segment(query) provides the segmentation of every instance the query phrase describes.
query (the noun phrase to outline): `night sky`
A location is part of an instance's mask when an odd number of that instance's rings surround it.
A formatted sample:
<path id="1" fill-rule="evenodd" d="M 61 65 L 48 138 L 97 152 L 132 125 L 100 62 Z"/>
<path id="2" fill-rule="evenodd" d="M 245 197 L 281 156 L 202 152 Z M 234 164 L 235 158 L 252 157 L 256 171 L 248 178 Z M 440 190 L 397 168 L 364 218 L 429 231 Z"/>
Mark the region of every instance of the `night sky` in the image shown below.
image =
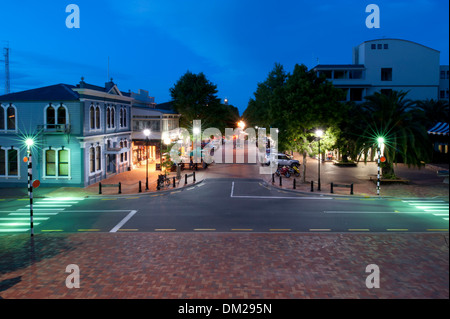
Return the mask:
<path id="1" fill-rule="evenodd" d="M 220 99 L 228 98 L 230 103 L 238 107 L 242 115 L 258 83 L 263 81 L 275 63 L 281 63 L 289 73 L 297 62 L 311 68 L 318 64 L 348 64 L 352 62 L 352 48 L 367 40 L 382 38 L 399 38 L 419 43 L 441 51 L 441 64 L 449 64 L 449 2 L 445 0 L 320 0 L 260 1 L 232 0 L 102 0 L 14 1 L 0 0 L 0 45 L 4 48 L 9 40 L 10 55 L 11 91 L 14 92 L 58 83 L 77 84 L 83 75 L 87 83 L 103 86 L 108 79 L 108 56 L 110 76 L 122 91 L 144 89 L 160 103 L 170 101 L 169 89 L 188 70 L 195 73 L 203 72 L 218 87 Z M 381 29 L 368 29 L 365 24 L 367 4 L 378 4 L 381 12 Z M 66 28 L 66 6 L 72 3 L 80 7 L 80 29 Z M 0 94 L 4 93 L 4 58 L 1 54 L 0 79 Z"/>

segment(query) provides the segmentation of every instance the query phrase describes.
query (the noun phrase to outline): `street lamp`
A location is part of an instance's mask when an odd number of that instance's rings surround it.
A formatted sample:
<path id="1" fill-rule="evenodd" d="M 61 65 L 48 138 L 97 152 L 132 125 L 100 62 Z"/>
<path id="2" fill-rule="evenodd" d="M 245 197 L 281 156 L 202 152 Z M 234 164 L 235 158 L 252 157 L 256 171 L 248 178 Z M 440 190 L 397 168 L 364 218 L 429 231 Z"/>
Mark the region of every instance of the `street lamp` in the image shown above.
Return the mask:
<path id="1" fill-rule="evenodd" d="M 319 129 L 315 131 L 315 133 L 318 138 L 318 189 L 320 192 L 321 188 L 320 171 L 320 165 L 321 167 L 320 158 L 321 153 L 320 148 L 320 140 L 323 135 L 323 131 Z"/>
<path id="2" fill-rule="evenodd" d="M 148 152 L 149 140 L 149 136 L 151 133 L 152 132 L 148 129 L 145 129 L 143 132 L 146 137 L 146 190 L 149 190 L 148 185 Z"/>
<path id="3" fill-rule="evenodd" d="M 34 231 L 33 226 L 34 226 L 33 219 L 33 194 L 32 173 L 32 156 L 31 149 L 34 144 L 34 140 L 32 138 L 28 138 L 24 141 L 27 147 L 27 156 L 28 157 L 24 158 L 24 161 L 28 162 L 28 191 L 30 202 L 30 223 L 31 237 L 35 236 L 34 235 Z"/>
<path id="4" fill-rule="evenodd" d="M 377 140 L 377 155 L 378 159 L 377 160 L 378 164 L 377 179 L 377 194 L 379 197 L 380 193 L 380 184 L 381 168 L 380 164 L 381 160 L 381 151 L 384 145 L 385 139 L 382 137 L 378 137 Z"/>

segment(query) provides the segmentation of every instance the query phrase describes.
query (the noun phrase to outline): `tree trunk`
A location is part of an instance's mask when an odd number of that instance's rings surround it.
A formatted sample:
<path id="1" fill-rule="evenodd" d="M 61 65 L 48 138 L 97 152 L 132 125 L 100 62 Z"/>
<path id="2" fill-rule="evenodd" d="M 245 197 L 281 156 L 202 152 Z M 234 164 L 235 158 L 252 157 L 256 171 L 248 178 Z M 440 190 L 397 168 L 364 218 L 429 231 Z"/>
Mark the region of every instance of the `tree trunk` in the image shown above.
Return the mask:
<path id="1" fill-rule="evenodd" d="M 303 176 L 302 180 L 304 184 L 306 181 L 306 169 L 307 157 L 307 153 L 305 150 L 303 153 Z"/>

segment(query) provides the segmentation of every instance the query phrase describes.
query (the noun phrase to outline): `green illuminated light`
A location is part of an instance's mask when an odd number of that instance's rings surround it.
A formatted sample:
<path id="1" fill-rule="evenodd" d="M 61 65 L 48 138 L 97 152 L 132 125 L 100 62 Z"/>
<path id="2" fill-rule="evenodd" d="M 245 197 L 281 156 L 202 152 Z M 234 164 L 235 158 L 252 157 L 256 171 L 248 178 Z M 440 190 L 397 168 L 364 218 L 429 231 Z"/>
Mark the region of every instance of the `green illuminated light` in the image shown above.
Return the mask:
<path id="1" fill-rule="evenodd" d="M 378 137 L 377 140 L 378 144 L 384 144 L 385 143 L 385 139 L 382 137 Z"/>
<path id="2" fill-rule="evenodd" d="M 26 144 L 28 148 L 34 145 L 34 140 L 32 138 L 28 138 L 25 140 L 25 144 Z"/>

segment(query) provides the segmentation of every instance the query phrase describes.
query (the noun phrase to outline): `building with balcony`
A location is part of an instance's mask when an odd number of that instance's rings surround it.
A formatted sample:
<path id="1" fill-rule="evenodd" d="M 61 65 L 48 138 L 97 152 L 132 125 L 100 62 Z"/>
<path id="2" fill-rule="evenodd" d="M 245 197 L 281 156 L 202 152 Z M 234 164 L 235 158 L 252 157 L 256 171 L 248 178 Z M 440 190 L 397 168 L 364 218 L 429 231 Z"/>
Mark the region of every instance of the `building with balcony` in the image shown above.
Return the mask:
<path id="1" fill-rule="evenodd" d="M 28 154 L 24 142 L 24 136 L 33 136 L 35 143 L 32 149 L 33 161 L 33 179 L 40 179 L 42 186 L 86 186 L 102 180 L 112 174 L 116 174 L 129 169 L 131 164 L 131 109 L 133 98 L 128 94 L 121 92 L 113 81 L 107 82 L 104 87 L 88 84 L 82 79 L 78 85 L 58 84 L 0 96 L 0 186 L 5 187 L 23 186 L 27 184 L 27 166 L 21 159 Z"/>
<path id="2" fill-rule="evenodd" d="M 388 94 L 394 90 L 408 92 L 407 98 L 414 100 L 437 99 L 446 94 L 448 99 L 448 67 L 440 66 L 440 52 L 436 50 L 414 42 L 398 39 L 378 39 L 364 42 L 353 49 L 352 64 L 318 65 L 312 69 L 319 75 L 323 75 L 337 87 L 342 89 L 346 94 L 346 101 L 362 102 L 365 96 L 371 95 L 376 92 Z M 447 90 L 441 88 L 443 84 L 442 74 L 447 75 Z"/>

